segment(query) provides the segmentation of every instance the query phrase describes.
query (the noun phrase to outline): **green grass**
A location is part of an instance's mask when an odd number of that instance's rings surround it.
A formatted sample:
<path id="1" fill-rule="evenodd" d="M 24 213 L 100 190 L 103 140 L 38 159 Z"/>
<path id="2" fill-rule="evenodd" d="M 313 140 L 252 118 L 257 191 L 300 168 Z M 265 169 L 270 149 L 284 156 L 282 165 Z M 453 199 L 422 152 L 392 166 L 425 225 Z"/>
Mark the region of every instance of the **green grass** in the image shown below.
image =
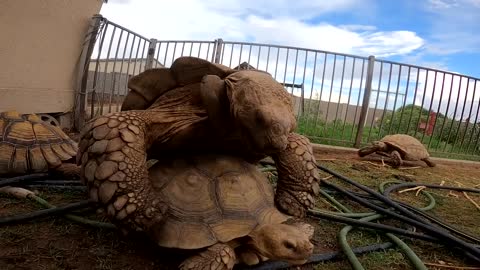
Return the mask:
<path id="1" fill-rule="evenodd" d="M 353 147 L 357 136 L 358 125 L 346 123 L 340 120 L 336 120 L 332 122 L 326 122 L 322 119 L 317 118 L 313 115 L 305 115 L 297 118 L 297 132 L 308 137 L 312 143 L 324 144 L 336 146 Z M 436 157 L 456 159 L 467 160 L 480 161 L 479 151 L 474 149 L 473 141 L 469 146 L 467 138 L 463 142 L 448 143 L 439 139 L 435 134 L 432 136 L 424 135 L 420 132 L 409 132 L 409 134 L 418 138 L 427 148 L 432 156 Z M 381 138 L 388 134 L 383 128 L 383 132 L 377 127 L 371 127 L 365 126 L 362 135 L 361 146 L 367 145 L 370 142 Z"/>

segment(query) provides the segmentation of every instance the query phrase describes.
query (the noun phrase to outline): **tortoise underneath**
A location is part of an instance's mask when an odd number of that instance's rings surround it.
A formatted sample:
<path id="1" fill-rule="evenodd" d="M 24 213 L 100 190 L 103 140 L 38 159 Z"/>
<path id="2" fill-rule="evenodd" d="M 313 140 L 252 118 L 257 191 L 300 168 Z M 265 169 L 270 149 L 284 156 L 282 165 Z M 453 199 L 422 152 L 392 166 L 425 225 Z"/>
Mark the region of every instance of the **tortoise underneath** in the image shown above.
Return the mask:
<path id="1" fill-rule="evenodd" d="M 304 264 L 313 251 L 313 246 L 310 240 L 313 235 L 313 227 L 308 224 L 295 221 L 291 217 L 280 212 L 274 205 L 273 189 L 265 175 L 255 166 L 238 157 L 222 155 L 201 155 L 159 160 L 149 170 L 150 183 L 138 196 L 127 194 L 120 196 L 106 205 L 107 215 L 121 228 L 126 225 L 120 220 L 136 207 L 146 208 L 144 215 L 149 217 L 145 221 L 143 231 L 160 246 L 169 248 L 186 249 L 198 249 L 198 254 L 188 258 L 180 265 L 180 269 L 232 269 L 236 263 L 255 264 L 268 259 L 284 261 L 295 265 Z"/>

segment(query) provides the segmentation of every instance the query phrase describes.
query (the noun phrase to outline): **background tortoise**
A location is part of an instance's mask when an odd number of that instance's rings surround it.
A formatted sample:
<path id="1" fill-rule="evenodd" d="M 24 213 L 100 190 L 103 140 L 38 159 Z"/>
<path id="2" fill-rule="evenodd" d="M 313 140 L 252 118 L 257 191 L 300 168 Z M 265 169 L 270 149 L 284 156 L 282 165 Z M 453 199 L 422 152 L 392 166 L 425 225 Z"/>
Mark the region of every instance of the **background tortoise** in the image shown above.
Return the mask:
<path id="1" fill-rule="evenodd" d="M 75 164 L 62 162 L 72 159 L 76 154 L 78 149 L 77 144 L 58 127 L 43 121 L 36 114 L 26 114 L 22 115 L 13 110 L 0 113 L 0 176 L 6 176 L 44 172 L 51 170 L 71 175 L 79 175 L 79 169 Z"/>
<path id="2" fill-rule="evenodd" d="M 137 194 L 120 193 L 115 197 L 111 197 L 113 187 L 107 191 L 101 188 L 107 183 L 121 184 L 135 179 L 126 178 L 121 181 L 104 180 L 98 192 L 94 186 L 90 186 L 104 204 L 108 217 L 121 228 L 141 224 L 142 228 L 159 246 L 179 249 L 198 250 L 197 254 L 188 258 L 180 265 L 180 269 L 232 269 L 235 263 L 242 262 L 251 265 L 267 259 L 280 260 L 296 264 L 304 264 L 312 252 L 313 246 L 309 239 L 313 236 L 313 226 L 305 223 L 284 223 L 291 218 L 283 214 L 274 206 L 273 189 L 265 175 L 255 166 L 238 157 L 219 155 L 200 155 L 181 158 L 159 160 L 149 170 L 149 183 Z"/>
<path id="3" fill-rule="evenodd" d="M 147 159 L 160 159 L 164 157 L 173 157 L 178 154 L 199 153 L 225 153 L 240 156 L 253 163 L 269 155 L 275 160 L 279 176 L 275 199 L 278 206 L 289 214 L 301 217 L 305 215 L 306 208 L 314 206 L 314 197 L 319 191 L 319 177 L 311 145 L 307 138 L 293 132 L 296 127 L 296 122 L 290 97 L 284 87 L 265 72 L 246 70 L 235 70 L 194 57 L 182 57 L 175 60 L 170 68 L 151 69 L 133 77 L 129 82 L 130 91 L 122 105 L 122 112 L 112 113 L 95 118 L 88 122 L 82 131 L 77 163 L 82 165 L 85 178 L 96 185 L 107 179 L 131 179 L 134 184 L 121 187 L 122 192 L 135 193 L 143 183 L 148 183 Z"/>
<path id="4" fill-rule="evenodd" d="M 363 148 L 359 149 L 358 153 L 360 157 L 362 157 L 370 154 L 376 152 L 380 154 L 387 155 L 393 159 L 393 166 L 397 167 L 402 166 L 403 160 L 416 161 L 421 160 L 425 162 L 428 166 L 433 167 L 437 165 L 431 160 L 428 152 L 424 145 L 417 139 L 411 136 L 404 134 L 395 134 L 393 135 L 388 135 L 382 138 L 381 140 L 372 142 L 372 144 Z"/>

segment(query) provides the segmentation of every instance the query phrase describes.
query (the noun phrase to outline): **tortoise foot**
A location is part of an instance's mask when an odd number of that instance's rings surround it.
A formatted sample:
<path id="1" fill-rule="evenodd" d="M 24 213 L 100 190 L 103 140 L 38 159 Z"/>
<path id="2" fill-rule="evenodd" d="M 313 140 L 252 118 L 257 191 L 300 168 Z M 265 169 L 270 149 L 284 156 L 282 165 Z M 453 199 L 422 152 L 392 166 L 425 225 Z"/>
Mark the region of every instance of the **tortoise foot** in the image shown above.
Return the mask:
<path id="1" fill-rule="evenodd" d="M 158 218 L 164 212 L 157 201 L 148 199 L 150 188 L 146 163 L 145 145 L 145 138 L 146 122 L 142 118 L 141 112 L 129 111 L 125 112 L 115 113 L 99 117 L 87 123 L 82 132 L 77 163 L 81 165 L 81 177 L 89 190 L 89 195 L 91 199 L 98 202 L 104 206 L 108 217 L 116 221 L 130 223 L 135 230 L 142 230 L 141 227 L 146 223 L 146 219 Z"/>
<path id="2" fill-rule="evenodd" d="M 225 244 L 215 244 L 204 251 L 187 259 L 180 264 L 179 269 L 184 270 L 228 270 L 233 269 L 236 262 L 236 258 L 234 250 L 229 246 Z"/>
<path id="3" fill-rule="evenodd" d="M 301 191 L 297 191 L 281 190 L 277 189 L 275 198 L 275 202 L 277 206 L 284 212 L 290 215 L 301 218 L 305 217 L 307 209 L 312 209 L 315 205 L 315 200 L 313 196 L 309 192 Z"/>
<path id="4" fill-rule="evenodd" d="M 307 209 L 312 208 L 315 203 L 315 197 L 319 191 L 319 187 L 320 177 L 316 166 L 316 162 L 310 142 L 306 137 L 295 133 L 291 133 L 288 138 L 288 144 L 286 149 L 277 155 L 273 157 L 277 167 L 278 173 L 278 178 L 277 189 L 275 197 L 275 202 L 280 209 L 291 215 L 298 217 L 304 217 Z"/>

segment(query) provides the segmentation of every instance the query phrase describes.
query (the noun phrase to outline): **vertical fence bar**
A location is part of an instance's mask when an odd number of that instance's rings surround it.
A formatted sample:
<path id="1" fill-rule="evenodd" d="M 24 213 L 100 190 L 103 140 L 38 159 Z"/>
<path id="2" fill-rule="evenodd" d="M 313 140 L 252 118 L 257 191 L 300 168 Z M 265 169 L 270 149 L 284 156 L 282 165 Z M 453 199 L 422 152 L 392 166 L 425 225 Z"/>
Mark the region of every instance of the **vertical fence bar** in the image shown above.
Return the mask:
<path id="1" fill-rule="evenodd" d="M 362 108 L 360 114 L 359 124 L 358 126 L 357 133 L 354 146 L 355 148 L 359 148 L 361 144 L 362 137 L 365 124 L 367 118 L 366 118 L 369 107 L 370 97 L 372 89 L 373 71 L 374 70 L 375 58 L 374 56 L 369 56 L 368 60 L 367 69 L 367 75 L 365 85 L 364 95 L 363 99 Z"/>
<path id="2" fill-rule="evenodd" d="M 361 74 L 360 78 L 359 91 L 357 99 L 354 117 L 354 122 L 352 125 L 350 140 L 354 139 L 353 138 L 354 131 L 355 127 L 355 122 L 357 118 L 357 115 L 360 102 L 361 93 L 361 89 L 363 84 L 363 80 L 365 68 L 365 59 L 362 59 L 362 65 Z M 358 124 L 357 129 L 359 125 L 360 127 L 360 118 Z"/>
<path id="3" fill-rule="evenodd" d="M 146 58 L 146 61 L 145 70 L 151 69 L 153 66 L 153 62 L 154 58 L 155 50 L 157 43 L 157 39 L 153 39 L 150 39 L 150 41 Z"/>
<path id="4" fill-rule="evenodd" d="M 95 14 L 92 18 L 85 37 L 81 54 L 78 66 L 78 70 L 76 86 L 76 97 L 74 109 L 74 130 L 80 131 L 83 126 L 85 122 L 85 111 L 86 107 L 87 91 L 88 67 L 93 50 L 96 41 L 96 37 L 99 31 L 100 23 L 104 18 L 99 14 Z"/>
<path id="5" fill-rule="evenodd" d="M 214 63 L 221 63 L 220 61 L 223 50 L 224 45 L 223 44 L 223 39 L 219 38 L 217 41 L 215 48 L 214 46 L 214 50 L 213 54 L 215 55 Z"/>

